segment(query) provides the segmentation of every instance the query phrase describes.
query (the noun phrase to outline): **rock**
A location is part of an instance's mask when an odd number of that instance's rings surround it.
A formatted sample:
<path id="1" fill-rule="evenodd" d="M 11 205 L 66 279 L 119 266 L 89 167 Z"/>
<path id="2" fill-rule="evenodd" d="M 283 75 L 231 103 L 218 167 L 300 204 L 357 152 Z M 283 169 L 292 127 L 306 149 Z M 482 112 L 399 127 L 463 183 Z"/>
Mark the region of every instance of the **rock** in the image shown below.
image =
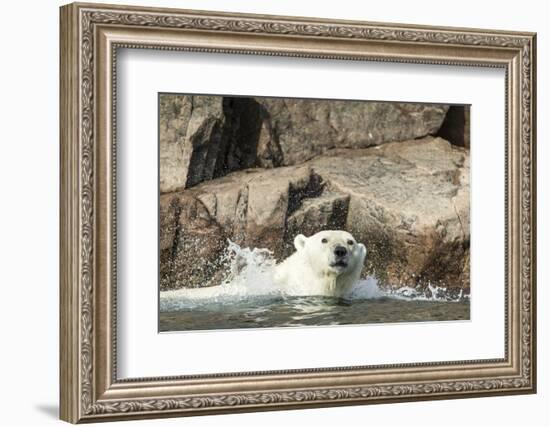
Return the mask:
<path id="1" fill-rule="evenodd" d="M 228 239 L 244 247 L 268 248 L 279 260 L 293 253 L 294 230 L 289 234 L 286 229 L 292 230 L 302 226 L 306 230 L 339 228 L 345 225 L 345 211 L 350 198 L 346 195 L 322 194 L 322 184 L 309 167 L 300 166 L 288 168 L 266 169 L 252 169 L 233 173 L 224 177 L 204 183 L 183 191 L 161 195 L 160 210 L 161 290 L 185 286 L 207 286 L 219 282 L 227 272 L 224 255 Z"/>
<path id="2" fill-rule="evenodd" d="M 244 97 L 224 97 L 224 111 L 226 116 L 225 143 L 224 149 L 220 152 L 216 174 L 217 177 L 225 175 L 230 172 L 254 167 L 258 165 L 257 158 L 258 144 L 262 127 L 263 119 L 261 106 L 254 98 Z"/>
<path id="3" fill-rule="evenodd" d="M 221 152 L 226 145 L 225 124 L 226 118 L 223 108 L 223 97 L 215 96 L 194 96 L 163 94 L 159 100 L 160 116 L 159 133 L 160 155 L 160 191 L 163 193 L 185 188 L 213 178 Z"/>
<path id="4" fill-rule="evenodd" d="M 258 146 L 258 164 L 263 167 L 275 167 L 281 165 L 294 165 L 302 163 L 332 148 L 363 148 L 382 144 L 388 142 L 405 141 L 437 133 L 449 107 L 445 105 L 413 104 L 384 102 L 345 101 L 273 98 L 256 98 L 264 110 L 264 122 Z"/>
<path id="5" fill-rule="evenodd" d="M 464 289 L 469 289 L 469 151 L 452 145 L 441 138 L 427 137 L 423 139 L 359 149 L 334 149 L 302 165 L 267 169 L 255 168 L 231 173 L 223 177 L 202 183 L 183 191 L 161 196 L 161 244 L 161 263 L 170 258 L 172 286 L 203 286 L 217 282 L 225 267 L 220 260 L 228 238 L 245 247 L 269 248 L 278 260 L 293 252 L 292 240 L 297 233 L 309 235 L 328 229 L 346 229 L 367 246 L 368 253 L 364 274 L 372 274 L 388 286 L 423 286 L 429 283 Z M 176 232 L 163 215 L 178 219 Z"/>
<path id="6" fill-rule="evenodd" d="M 178 199 L 172 196 L 160 196 L 159 217 L 159 278 L 161 291 L 174 286 L 172 278 L 172 261 L 175 249 L 174 244 L 176 240 L 177 220 L 179 213 L 179 206 Z"/>
<path id="7" fill-rule="evenodd" d="M 422 140 L 409 141 L 404 144 L 393 143 L 372 149 L 352 150 L 336 150 L 309 163 L 315 172 L 323 177 L 330 189 L 351 196 L 348 212 L 346 229 L 367 246 L 368 253 L 365 273 L 373 274 L 384 283 L 393 286 L 415 286 L 429 283 L 462 288 L 469 286 L 465 278 L 465 270 L 469 272 L 469 265 L 465 261 L 469 248 L 470 231 L 469 226 L 469 151 L 453 146 L 443 139 L 429 137 Z"/>
<path id="8" fill-rule="evenodd" d="M 441 126 L 436 135 L 448 141 L 452 144 L 462 147 L 470 148 L 470 106 L 450 106 L 450 107 Z"/>
<path id="9" fill-rule="evenodd" d="M 288 214 L 289 204 L 298 203 L 296 195 L 307 191 L 312 179 L 310 167 L 301 167 L 268 169 L 264 170 L 256 168 L 233 173 L 225 177 L 210 182 L 206 182 L 192 189 L 195 196 L 204 204 L 213 220 L 221 225 L 230 239 L 241 246 L 256 247 L 267 247 L 278 256 L 288 252 L 288 243 L 284 240 L 286 219 Z"/>
<path id="10" fill-rule="evenodd" d="M 162 94 L 160 98 L 160 192 L 164 193 L 181 190 L 235 171 L 256 167 L 271 168 L 301 164 L 333 148 L 363 148 L 378 145 L 392 141 L 403 141 L 434 134 L 439 130 L 447 112 L 449 106 L 376 102 L 208 96 Z"/>
<path id="11" fill-rule="evenodd" d="M 191 194 L 181 192 L 161 196 L 160 243 L 161 256 L 160 263 L 160 286 L 162 290 L 184 287 L 195 287 L 209 285 L 215 278 L 219 284 L 223 275 L 225 265 L 224 252 L 227 244 L 223 229 L 210 216 L 207 210 L 201 202 Z M 162 206 L 170 206 L 164 210 Z"/>
<path id="12" fill-rule="evenodd" d="M 314 198 L 306 198 L 302 200 L 300 205 L 293 213 L 289 214 L 286 221 L 285 240 L 291 243 L 295 236 L 299 234 L 310 236 L 316 233 L 321 229 L 332 230 L 342 230 L 346 228 L 346 225 L 349 207 L 350 195 L 338 193 L 325 192 L 319 196 Z"/>

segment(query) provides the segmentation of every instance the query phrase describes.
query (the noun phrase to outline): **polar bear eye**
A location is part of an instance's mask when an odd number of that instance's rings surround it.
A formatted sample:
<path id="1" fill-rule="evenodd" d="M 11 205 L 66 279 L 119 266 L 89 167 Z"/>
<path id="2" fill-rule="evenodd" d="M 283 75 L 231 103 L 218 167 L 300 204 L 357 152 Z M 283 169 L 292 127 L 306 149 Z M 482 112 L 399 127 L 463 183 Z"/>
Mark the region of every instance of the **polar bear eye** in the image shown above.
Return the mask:
<path id="1" fill-rule="evenodd" d="M 348 240 L 347 243 L 349 245 L 353 245 L 354 244 L 353 240 Z"/>
<path id="2" fill-rule="evenodd" d="M 324 238 L 320 241 L 324 244 L 328 243 L 328 240 L 325 238 Z"/>

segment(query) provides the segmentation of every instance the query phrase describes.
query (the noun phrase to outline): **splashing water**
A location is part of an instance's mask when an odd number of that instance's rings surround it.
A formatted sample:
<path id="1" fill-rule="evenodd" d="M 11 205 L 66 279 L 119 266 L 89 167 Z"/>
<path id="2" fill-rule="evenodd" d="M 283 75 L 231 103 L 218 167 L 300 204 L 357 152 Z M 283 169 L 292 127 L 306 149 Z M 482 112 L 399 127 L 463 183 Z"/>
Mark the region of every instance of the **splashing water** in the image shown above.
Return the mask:
<path id="1" fill-rule="evenodd" d="M 228 272 L 221 285 L 201 288 L 186 288 L 161 292 L 160 301 L 161 312 L 195 308 L 203 306 L 210 306 L 231 303 L 238 301 L 242 304 L 264 302 L 268 300 L 283 302 L 293 297 L 297 301 L 291 290 L 284 293 L 274 283 L 274 273 L 277 262 L 273 256 L 273 252 L 264 248 L 243 248 L 228 239 L 228 245 L 224 254 L 224 260 L 228 267 Z M 420 290 L 406 286 L 398 288 L 380 288 L 377 278 L 368 277 L 357 282 L 343 300 L 348 303 L 361 300 L 394 299 L 399 300 L 448 302 L 453 301 L 462 301 L 469 298 L 461 293 L 457 296 L 450 296 L 445 287 L 432 286 L 430 283 L 426 289 Z M 326 302 L 334 300 L 333 297 L 300 297 L 298 306 L 307 310 L 312 310 L 311 306 L 307 303 L 308 299 L 322 300 Z"/>

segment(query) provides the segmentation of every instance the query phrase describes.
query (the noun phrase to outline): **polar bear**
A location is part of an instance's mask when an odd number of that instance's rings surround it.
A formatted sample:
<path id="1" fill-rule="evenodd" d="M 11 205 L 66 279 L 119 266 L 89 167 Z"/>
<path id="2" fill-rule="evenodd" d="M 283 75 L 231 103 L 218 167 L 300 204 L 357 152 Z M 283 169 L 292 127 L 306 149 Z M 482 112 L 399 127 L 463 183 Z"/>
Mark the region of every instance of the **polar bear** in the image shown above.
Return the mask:
<path id="1" fill-rule="evenodd" d="M 300 234 L 295 237 L 294 242 L 296 252 L 275 267 L 275 283 L 284 292 L 291 295 L 314 295 L 340 297 L 348 295 L 352 287 L 359 279 L 366 255 L 366 248 L 362 243 L 358 243 L 349 232 L 337 230 L 328 230 L 319 232 L 309 237 Z"/>

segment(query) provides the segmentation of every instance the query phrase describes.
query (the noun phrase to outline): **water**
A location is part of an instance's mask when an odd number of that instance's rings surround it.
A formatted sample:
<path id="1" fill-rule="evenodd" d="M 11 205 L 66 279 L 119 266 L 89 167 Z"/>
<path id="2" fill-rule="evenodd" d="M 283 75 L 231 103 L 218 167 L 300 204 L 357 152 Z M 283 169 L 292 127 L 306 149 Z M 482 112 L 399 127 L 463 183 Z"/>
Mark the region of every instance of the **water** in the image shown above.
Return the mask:
<path id="1" fill-rule="evenodd" d="M 250 328 L 332 325 L 433 321 L 469 320 L 470 315 L 469 296 L 451 294 L 443 287 L 428 286 L 423 292 L 408 287 L 381 289 L 376 279 L 371 277 L 361 281 L 343 298 L 312 296 L 297 296 L 279 291 L 272 283 L 273 268 L 276 263 L 269 250 L 242 248 L 230 241 L 226 255 L 229 267 L 228 275 L 221 285 L 207 288 L 183 289 L 161 292 L 159 328 L 161 332 L 175 331 L 233 329 Z"/>

